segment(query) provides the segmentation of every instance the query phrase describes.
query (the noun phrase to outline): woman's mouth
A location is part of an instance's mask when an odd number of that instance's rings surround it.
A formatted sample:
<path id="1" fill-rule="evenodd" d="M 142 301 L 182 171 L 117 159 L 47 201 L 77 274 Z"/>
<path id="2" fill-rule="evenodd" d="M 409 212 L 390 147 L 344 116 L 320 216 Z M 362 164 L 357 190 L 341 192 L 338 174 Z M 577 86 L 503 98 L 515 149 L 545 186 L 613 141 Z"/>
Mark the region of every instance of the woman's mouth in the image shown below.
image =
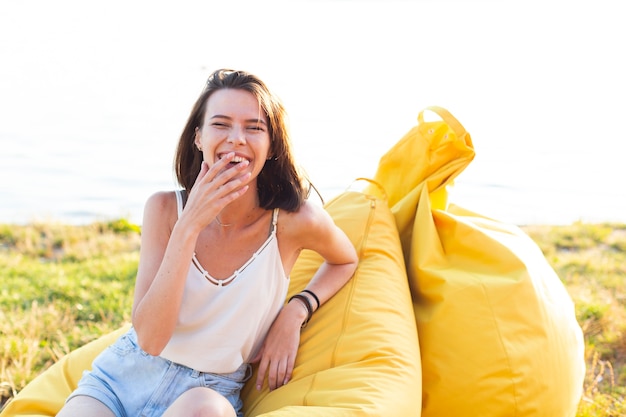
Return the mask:
<path id="1" fill-rule="evenodd" d="M 230 162 L 230 164 L 237 164 L 242 162 L 247 161 L 249 162 L 247 158 L 241 156 L 235 155 Z M 224 158 L 224 157 L 229 154 L 222 154 L 218 155 L 219 160 L 220 159 Z"/>

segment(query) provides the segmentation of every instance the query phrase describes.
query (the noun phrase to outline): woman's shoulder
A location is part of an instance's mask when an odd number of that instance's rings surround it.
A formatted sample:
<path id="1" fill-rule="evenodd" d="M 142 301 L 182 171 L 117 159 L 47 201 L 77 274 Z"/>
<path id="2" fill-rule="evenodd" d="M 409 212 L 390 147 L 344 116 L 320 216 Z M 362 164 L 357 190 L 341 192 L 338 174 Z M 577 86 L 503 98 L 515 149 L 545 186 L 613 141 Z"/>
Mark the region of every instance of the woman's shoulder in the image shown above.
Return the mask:
<path id="1" fill-rule="evenodd" d="M 145 204 L 147 206 L 153 207 L 157 207 L 165 208 L 172 205 L 172 204 L 176 204 L 176 195 L 177 191 L 173 191 L 158 191 L 149 196 Z"/>
<path id="2" fill-rule="evenodd" d="M 292 211 L 280 210 L 280 216 L 288 218 L 293 221 L 298 222 L 315 222 L 321 215 L 322 217 L 326 216 L 326 212 L 322 206 L 308 200 L 304 200 L 300 206 L 297 211 Z"/>
<path id="3" fill-rule="evenodd" d="M 319 204 L 305 200 L 298 210 L 293 212 L 281 211 L 279 217 L 279 226 L 282 220 L 282 226 L 292 235 L 307 235 L 320 233 L 324 233 L 330 227 L 335 224 L 326 210 Z"/>
<path id="4" fill-rule="evenodd" d="M 145 204 L 144 211 L 144 219 L 148 216 L 155 216 L 160 217 L 172 215 L 177 215 L 177 199 L 176 195 L 177 191 L 158 191 L 149 196 Z"/>

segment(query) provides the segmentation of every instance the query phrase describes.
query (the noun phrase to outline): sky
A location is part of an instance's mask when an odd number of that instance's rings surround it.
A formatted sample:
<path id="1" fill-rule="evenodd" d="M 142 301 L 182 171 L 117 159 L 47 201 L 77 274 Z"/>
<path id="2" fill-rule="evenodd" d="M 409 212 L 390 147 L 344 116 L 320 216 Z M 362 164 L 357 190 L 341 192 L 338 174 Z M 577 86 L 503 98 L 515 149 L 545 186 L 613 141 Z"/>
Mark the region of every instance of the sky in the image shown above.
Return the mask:
<path id="1" fill-rule="evenodd" d="M 71 201 L 103 190 L 91 179 L 108 177 L 107 184 L 119 184 L 119 198 L 136 198 L 136 192 L 122 188 L 125 182 L 141 176 L 145 187 L 172 187 L 171 160 L 176 141 L 195 98 L 211 70 L 224 67 L 247 70 L 260 76 L 282 98 L 289 113 L 297 158 L 322 189 L 338 189 L 359 176 L 372 176 L 379 158 L 416 123 L 417 113 L 429 105 L 446 107 L 471 133 L 477 158 L 457 180 L 453 196 L 470 209 L 513 222 L 626 221 L 625 165 L 623 161 L 626 139 L 623 127 L 626 91 L 624 52 L 626 28 L 618 1 L 398 0 L 182 1 L 92 1 L 0 0 L 0 167 L 0 199 L 5 206 L 23 197 L 33 210 L 43 209 L 55 198 Z M 65 172 L 52 183 L 50 172 Z"/>

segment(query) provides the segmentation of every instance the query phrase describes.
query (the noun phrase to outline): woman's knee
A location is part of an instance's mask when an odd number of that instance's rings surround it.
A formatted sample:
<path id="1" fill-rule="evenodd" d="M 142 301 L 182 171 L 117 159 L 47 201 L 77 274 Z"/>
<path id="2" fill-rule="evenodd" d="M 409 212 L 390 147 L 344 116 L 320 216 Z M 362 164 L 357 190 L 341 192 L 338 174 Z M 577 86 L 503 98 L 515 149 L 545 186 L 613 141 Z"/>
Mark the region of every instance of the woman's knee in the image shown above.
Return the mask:
<path id="1" fill-rule="evenodd" d="M 189 390 L 179 396 L 163 415 L 163 417 L 185 416 L 192 417 L 236 417 L 236 412 L 228 400 L 223 396 L 211 389 L 202 387 L 197 387 Z"/>

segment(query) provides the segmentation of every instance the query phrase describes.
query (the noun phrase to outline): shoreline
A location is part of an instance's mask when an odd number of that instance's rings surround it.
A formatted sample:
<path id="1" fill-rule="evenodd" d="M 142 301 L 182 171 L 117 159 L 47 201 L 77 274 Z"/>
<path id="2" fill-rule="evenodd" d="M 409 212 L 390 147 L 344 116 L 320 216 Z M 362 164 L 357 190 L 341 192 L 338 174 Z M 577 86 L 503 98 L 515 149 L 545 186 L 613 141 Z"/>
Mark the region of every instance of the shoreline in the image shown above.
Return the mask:
<path id="1" fill-rule="evenodd" d="M 63 227 L 74 228 L 88 227 L 96 225 L 112 224 L 121 222 L 141 228 L 141 222 L 135 221 L 128 216 L 111 216 L 107 217 L 103 216 L 100 218 L 90 218 L 83 221 L 68 221 L 67 219 L 50 217 L 33 218 L 32 220 L 18 222 L 4 221 L 0 221 L 0 227 L 4 228 L 9 227 L 23 228 L 40 226 L 45 225 Z M 597 221 L 574 220 L 568 223 L 548 223 L 540 222 L 519 224 L 493 219 L 499 223 L 513 225 L 523 229 L 533 227 L 566 227 L 576 225 L 603 225 L 618 228 L 626 227 L 626 221 L 603 220 Z"/>

